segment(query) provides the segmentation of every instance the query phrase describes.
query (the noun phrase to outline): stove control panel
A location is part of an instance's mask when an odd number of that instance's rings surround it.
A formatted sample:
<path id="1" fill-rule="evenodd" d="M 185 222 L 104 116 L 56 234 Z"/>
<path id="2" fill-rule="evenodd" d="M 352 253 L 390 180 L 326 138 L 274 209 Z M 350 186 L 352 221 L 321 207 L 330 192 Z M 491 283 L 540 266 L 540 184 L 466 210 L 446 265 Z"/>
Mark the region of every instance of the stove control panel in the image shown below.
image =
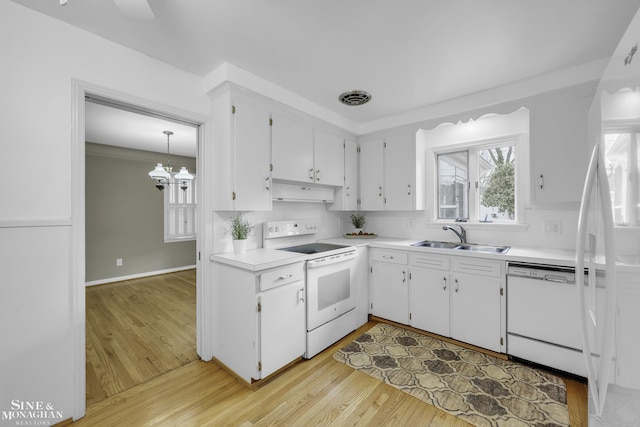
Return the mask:
<path id="1" fill-rule="evenodd" d="M 263 223 L 263 238 L 270 239 L 292 236 L 316 234 L 319 230 L 315 222 L 311 220 L 290 220 L 286 221 L 272 221 Z"/>

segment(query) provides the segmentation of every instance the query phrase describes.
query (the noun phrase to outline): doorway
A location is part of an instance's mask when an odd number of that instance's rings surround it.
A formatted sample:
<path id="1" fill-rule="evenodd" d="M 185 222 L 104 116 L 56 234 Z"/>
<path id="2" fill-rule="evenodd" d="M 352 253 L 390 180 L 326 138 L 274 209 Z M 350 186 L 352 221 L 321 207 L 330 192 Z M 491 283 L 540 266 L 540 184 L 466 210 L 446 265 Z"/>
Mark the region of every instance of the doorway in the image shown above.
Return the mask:
<path id="1" fill-rule="evenodd" d="M 85 123 L 87 98 L 107 102 L 112 106 L 123 110 L 162 119 L 172 123 L 188 124 L 196 129 L 197 140 L 196 159 L 197 166 L 196 171 L 200 168 L 202 146 L 199 142 L 204 140 L 204 124 L 209 118 L 196 114 L 191 114 L 152 102 L 78 81 L 73 81 L 74 95 L 72 106 L 72 115 L 74 122 L 72 138 L 73 165 L 72 170 L 73 196 L 73 265 L 74 277 L 73 298 L 75 302 L 74 319 L 76 356 L 74 362 L 76 374 L 75 380 L 74 419 L 82 418 L 86 411 L 86 380 L 87 376 L 86 363 L 86 267 L 86 211 L 85 174 L 86 168 Z M 196 208 L 197 228 L 193 258 L 192 273 L 195 277 L 196 301 L 194 309 L 196 313 L 196 333 L 197 353 L 201 355 L 201 349 L 208 341 L 200 339 L 204 334 L 202 328 L 203 324 L 200 305 L 203 300 L 202 278 L 204 273 L 200 265 L 203 237 L 203 224 L 202 207 L 199 202 Z M 146 275 L 126 274 L 119 279 L 132 280 L 144 277 Z M 148 185 L 156 192 L 153 181 L 147 177 L 148 170 L 140 172 L 148 179 Z M 198 185 L 197 190 L 198 200 L 201 200 L 205 185 Z M 105 174 L 104 179 L 109 181 L 111 174 Z M 149 170 L 154 169 L 151 163 Z M 166 160 L 166 152 L 162 155 Z"/>
<path id="2" fill-rule="evenodd" d="M 86 321 L 87 406 L 91 405 L 196 360 L 195 306 L 196 230 L 195 217 L 197 177 L 197 126 L 158 116 L 155 112 L 139 111 L 133 106 L 114 105 L 104 99 L 87 96 L 85 105 L 85 239 Z M 148 174 L 159 162 L 174 176 L 182 166 L 194 177 L 183 186 L 173 178 L 159 191 Z"/>

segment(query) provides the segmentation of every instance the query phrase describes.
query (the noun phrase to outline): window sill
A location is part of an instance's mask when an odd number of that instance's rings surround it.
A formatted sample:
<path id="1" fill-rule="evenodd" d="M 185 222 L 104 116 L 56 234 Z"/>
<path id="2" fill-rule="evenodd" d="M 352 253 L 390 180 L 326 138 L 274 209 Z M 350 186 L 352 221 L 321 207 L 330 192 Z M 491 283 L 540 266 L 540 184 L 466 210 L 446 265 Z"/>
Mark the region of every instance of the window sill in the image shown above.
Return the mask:
<path id="1" fill-rule="evenodd" d="M 497 230 L 520 231 L 525 231 L 529 229 L 530 225 L 526 223 L 516 223 L 494 222 L 459 222 L 443 220 L 432 221 L 427 223 L 427 227 L 434 228 L 440 228 L 444 225 L 459 225 L 463 227 L 467 230 L 479 229 L 486 230 Z"/>

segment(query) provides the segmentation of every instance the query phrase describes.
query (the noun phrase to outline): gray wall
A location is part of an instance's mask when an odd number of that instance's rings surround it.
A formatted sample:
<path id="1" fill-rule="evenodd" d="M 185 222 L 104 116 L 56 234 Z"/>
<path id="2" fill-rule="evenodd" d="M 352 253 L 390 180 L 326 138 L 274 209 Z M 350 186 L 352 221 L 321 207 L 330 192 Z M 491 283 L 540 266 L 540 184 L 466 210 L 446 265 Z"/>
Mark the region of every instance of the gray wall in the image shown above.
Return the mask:
<path id="1" fill-rule="evenodd" d="M 156 189 L 148 175 L 158 162 L 166 163 L 166 155 L 130 149 L 86 143 L 86 281 L 88 282 L 187 266 L 196 265 L 196 241 L 164 243 L 164 230 L 163 193 Z M 181 166 L 187 166 L 190 172 L 195 173 L 196 159 L 171 156 L 171 163 L 175 171 Z M 123 266 L 116 267 L 116 258 L 123 258 Z"/>

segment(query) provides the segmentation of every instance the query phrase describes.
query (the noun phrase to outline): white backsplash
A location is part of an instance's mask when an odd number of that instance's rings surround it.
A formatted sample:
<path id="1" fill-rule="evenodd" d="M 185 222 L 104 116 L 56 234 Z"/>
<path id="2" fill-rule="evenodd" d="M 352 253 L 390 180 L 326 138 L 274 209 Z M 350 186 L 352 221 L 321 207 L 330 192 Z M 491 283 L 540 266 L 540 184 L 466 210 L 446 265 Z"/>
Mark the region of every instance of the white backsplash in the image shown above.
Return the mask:
<path id="1" fill-rule="evenodd" d="M 468 242 L 543 248 L 574 249 L 576 240 L 577 210 L 577 208 L 549 209 L 539 209 L 527 208 L 526 213 L 526 227 L 493 227 L 489 225 L 462 224 L 467 230 Z M 295 219 L 313 219 L 320 229 L 318 239 L 338 236 L 354 230 L 349 217 L 351 212 L 335 212 L 326 210 L 325 205 L 320 203 L 290 202 L 274 202 L 272 211 L 264 212 L 246 212 L 245 216 L 257 226 L 246 245 L 249 249 L 262 247 L 262 222 Z M 450 231 L 442 230 L 442 225 L 428 224 L 425 213 L 421 212 L 366 212 L 366 224 L 363 231 L 375 233 L 380 236 L 420 240 L 435 240 L 454 241 L 458 238 Z M 214 212 L 214 249 L 216 253 L 232 251 L 231 238 L 226 232 L 229 219 L 236 212 Z M 561 229 L 561 235 L 548 234 L 545 231 L 545 221 L 559 222 Z"/>

